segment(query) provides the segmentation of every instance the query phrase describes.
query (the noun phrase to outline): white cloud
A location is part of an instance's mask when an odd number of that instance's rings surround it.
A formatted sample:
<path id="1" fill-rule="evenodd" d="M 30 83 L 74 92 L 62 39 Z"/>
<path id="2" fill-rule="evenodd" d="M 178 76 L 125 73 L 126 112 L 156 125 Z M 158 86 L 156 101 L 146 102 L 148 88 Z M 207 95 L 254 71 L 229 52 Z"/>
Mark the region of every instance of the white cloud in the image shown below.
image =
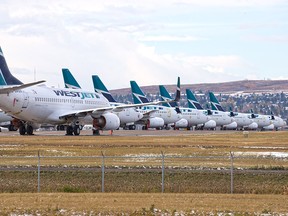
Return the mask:
<path id="1" fill-rule="evenodd" d="M 224 55 L 201 53 L 177 53 L 172 50 L 159 52 L 155 46 L 149 46 L 144 42 L 164 42 L 169 43 L 203 41 L 210 36 L 200 36 L 176 31 L 172 26 L 185 30 L 192 29 L 202 24 L 195 21 L 180 20 L 174 23 L 163 23 L 164 18 L 157 20 L 158 11 L 168 9 L 166 13 L 160 14 L 168 17 L 180 5 L 184 4 L 195 9 L 199 7 L 252 7 L 271 6 L 287 2 L 279 0 L 234 0 L 205 0 L 201 1 L 191 0 L 163 0 L 155 1 L 149 0 L 141 1 L 127 0 L 123 1 L 115 0 L 104 1 L 86 0 L 81 2 L 73 0 L 69 1 L 63 0 L 28 0 L 24 2 L 20 0 L 0 1 L 0 44 L 11 68 L 22 81 L 29 82 L 34 80 L 34 68 L 37 73 L 37 79 L 47 79 L 49 85 L 62 86 L 61 67 L 68 67 L 83 86 L 92 90 L 91 75 L 97 73 L 110 88 L 129 87 L 129 80 L 134 79 L 142 85 L 175 83 L 178 75 L 185 83 L 226 81 L 247 78 L 246 71 L 250 67 L 243 57 L 229 53 Z M 241 70 L 245 71 L 241 74 L 233 72 Z M 277 38 L 285 42 L 285 37 Z M 210 26 L 205 25 L 209 31 Z M 199 32 L 203 31 L 201 27 Z"/>
<path id="2" fill-rule="evenodd" d="M 204 40 L 208 40 L 206 39 L 197 37 L 189 36 L 177 36 L 163 35 L 159 35 L 157 36 L 145 36 L 141 38 L 141 37 L 137 40 L 142 41 L 150 42 L 155 41 L 161 42 L 159 41 L 176 41 L 180 42 L 193 41 Z"/>

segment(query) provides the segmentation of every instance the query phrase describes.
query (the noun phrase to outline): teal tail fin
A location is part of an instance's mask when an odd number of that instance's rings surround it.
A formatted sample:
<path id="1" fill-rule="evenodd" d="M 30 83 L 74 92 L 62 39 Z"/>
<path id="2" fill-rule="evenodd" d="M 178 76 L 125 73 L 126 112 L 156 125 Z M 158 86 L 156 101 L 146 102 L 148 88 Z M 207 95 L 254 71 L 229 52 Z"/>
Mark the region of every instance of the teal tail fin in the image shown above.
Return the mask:
<path id="1" fill-rule="evenodd" d="M 62 69 L 62 73 L 64 80 L 65 88 L 77 89 L 81 89 L 81 88 L 79 84 L 76 80 L 72 74 L 69 70 L 69 69 L 64 68 Z"/>
<path id="2" fill-rule="evenodd" d="M 6 86 L 7 84 L 7 83 L 2 73 L 1 68 L 0 71 L 0 86 Z"/>
<path id="3" fill-rule="evenodd" d="M 175 109 L 177 113 L 181 113 L 177 102 L 180 100 L 180 77 L 178 77 L 177 83 L 177 87 L 175 99 L 172 101 L 172 97 L 171 96 L 167 90 L 163 85 L 160 85 L 159 88 L 160 92 L 161 100 L 166 101 L 171 101 L 171 102 L 167 103 L 163 103 L 162 105 L 168 107 L 175 107 Z"/>
<path id="4" fill-rule="evenodd" d="M 100 76 L 94 75 L 93 74 L 92 79 L 93 83 L 95 92 L 102 94 L 109 102 L 116 102 L 116 101 L 111 94 L 104 84 L 99 77 Z"/>
<path id="5" fill-rule="evenodd" d="M 188 107 L 194 109 L 203 110 L 203 108 L 198 101 L 193 93 L 190 89 L 186 89 L 186 93 L 188 102 Z"/>
<path id="6" fill-rule="evenodd" d="M 135 104 L 147 103 L 149 102 L 146 96 L 135 81 L 130 81 L 131 91 L 132 91 L 133 99 Z"/>
<path id="7" fill-rule="evenodd" d="M 169 94 L 167 90 L 163 85 L 159 85 L 160 94 L 162 102 L 163 101 L 165 101 L 172 100 L 172 98 L 170 94 Z M 172 104 L 170 103 L 164 103 L 161 105 L 168 107 L 172 107 Z"/>
<path id="8" fill-rule="evenodd" d="M 9 69 L 7 64 L 2 50 L 0 46 L 0 69 L 2 73 L 2 75 L 5 79 L 5 82 L 9 85 L 18 85 L 23 84 L 23 83 L 12 75 Z"/>
<path id="9" fill-rule="evenodd" d="M 209 92 L 210 101 L 212 109 L 213 110 L 223 111 L 224 113 L 224 110 L 215 96 L 212 92 Z"/>

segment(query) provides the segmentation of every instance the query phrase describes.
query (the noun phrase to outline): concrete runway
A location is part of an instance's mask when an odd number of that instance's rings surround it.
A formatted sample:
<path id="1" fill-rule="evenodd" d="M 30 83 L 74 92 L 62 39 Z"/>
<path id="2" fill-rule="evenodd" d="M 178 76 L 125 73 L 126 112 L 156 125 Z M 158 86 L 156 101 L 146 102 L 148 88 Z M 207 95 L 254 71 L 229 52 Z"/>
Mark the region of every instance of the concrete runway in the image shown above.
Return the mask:
<path id="1" fill-rule="evenodd" d="M 231 131 L 225 130 L 227 131 L 217 130 L 213 131 L 203 130 L 187 131 L 189 130 L 156 130 L 152 129 L 148 130 L 125 130 L 119 129 L 121 130 L 115 130 L 111 135 L 111 131 L 102 131 L 100 132 L 100 136 L 180 136 L 187 135 L 185 136 L 194 135 L 215 134 L 223 134 L 240 133 L 244 133 L 241 131 Z M 42 130 L 40 131 L 34 131 L 34 136 L 64 136 L 66 133 L 66 131 Z M 17 131 L 3 131 L 3 129 L 1 133 L 0 131 L 0 136 L 20 136 L 19 132 Z M 93 136 L 91 130 L 81 130 L 80 136 Z"/>

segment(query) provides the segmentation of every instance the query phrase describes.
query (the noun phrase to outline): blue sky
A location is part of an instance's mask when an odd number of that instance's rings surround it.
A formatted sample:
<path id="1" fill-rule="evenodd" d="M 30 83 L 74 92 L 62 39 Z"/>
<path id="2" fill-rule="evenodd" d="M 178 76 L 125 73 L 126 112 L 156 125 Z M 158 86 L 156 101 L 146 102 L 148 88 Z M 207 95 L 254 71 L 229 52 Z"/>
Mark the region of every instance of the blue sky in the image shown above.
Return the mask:
<path id="1" fill-rule="evenodd" d="M 34 0 L 1 0 L 0 5 L 0 44 L 10 68 L 14 75 L 24 82 L 29 82 L 42 79 L 47 80 L 48 85 L 63 87 L 61 68 L 69 68 L 83 88 L 92 89 L 91 74 L 98 74 L 108 89 L 129 87 L 129 80 L 136 80 L 141 85 L 175 84 L 178 75 L 183 83 L 201 83 L 222 82 L 249 79 L 288 79 L 288 0 L 278 0 L 188 0 L 151 0 L 135 1 L 130 0 L 88 1 L 44 0 L 40 1 Z"/>

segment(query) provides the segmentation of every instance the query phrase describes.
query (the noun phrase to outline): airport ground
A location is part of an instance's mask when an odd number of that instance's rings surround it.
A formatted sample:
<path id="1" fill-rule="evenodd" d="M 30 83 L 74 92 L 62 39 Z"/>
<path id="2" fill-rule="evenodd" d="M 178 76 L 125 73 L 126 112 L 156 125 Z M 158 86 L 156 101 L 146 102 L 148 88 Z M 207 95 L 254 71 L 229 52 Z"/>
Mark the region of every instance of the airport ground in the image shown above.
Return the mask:
<path id="1" fill-rule="evenodd" d="M 169 215 L 181 212 L 185 215 L 223 215 L 231 213 L 235 215 L 258 215 L 262 214 L 279 215 L 288 215 L 288 164 L 287 160 L 288 148 L 288 131 L 251 132 L 247 135 L 236 131 L 114 131 L 112 136 L 109 131 L 103 132 L 102 136 L 92 136 L 90 131 L 83 131 L 81 136 L 62 136 L 63 131 L 36 131 L 34 136 L 21 136 L 16 132 L 0 132 L 1 175 L 0 214 L 30 214 L 53 215 L 92 214 L 111 214 L 115 215 L 123 213 L 138 215 L 161 215 L 164 211 Z M 41 163 L 42 168 L 71 168 L 66 171 L 60 170 L 41 171 L 41 193 L 37 193 L 37 172 L 29 170 L 24 172 L 16 169 L 23 168 L 35 168 L 38 161 L 31 157 L 37 156 L 39 150 L 42 156 L 99 156 L 103 153 L 108 156 L 140 156 L 140 158 L 131 160 L 121 159 L 109 159 L 105 161 L 107 168 L 112 169 L 105 174 L 105 193 L 101 193 L 101 176 L 100 172 L 93 173 L 84 169 L 91 168 L 100 169 L 102 161 L 75 159 L 64 158 L 60 160 L 45 158 Z M 191 161 L 186 159 L 175 159 L 166 161 L 167 168 L 165 172 L 165 192 L 161 194 L 161 173 L 158 168 L 162 166 L 159 159 L 146 161 L 141 160 L 141 156 L 152 155 L 161 155 L 161 153 L 172 156 L 185 156 L 189 155 L 221 157 L 217 159 L 211 159 L 195 158 Z M 230 160 L 225 159 L 221 156 L 229 156 L 230 152 L 240 155 L 254 155 L 252 159 L 241 159 L 235 160 L 235 168 L 239 169 L 235 176 L 235 194 L 230 194 L 229 173 Z M 122 167 L 143 167 L 143 162 L 146 168 L 150 165 L 150 169 L 139 169 L 134 172 L 127 172 Z M 201 171 L 194 170 L 184 171 L 188 167 L 201 168 Z M 19 158 L 6 158 L 2 156 L 19 156 Z M 30 159 L 22 158 L 27 155 Z"/>

